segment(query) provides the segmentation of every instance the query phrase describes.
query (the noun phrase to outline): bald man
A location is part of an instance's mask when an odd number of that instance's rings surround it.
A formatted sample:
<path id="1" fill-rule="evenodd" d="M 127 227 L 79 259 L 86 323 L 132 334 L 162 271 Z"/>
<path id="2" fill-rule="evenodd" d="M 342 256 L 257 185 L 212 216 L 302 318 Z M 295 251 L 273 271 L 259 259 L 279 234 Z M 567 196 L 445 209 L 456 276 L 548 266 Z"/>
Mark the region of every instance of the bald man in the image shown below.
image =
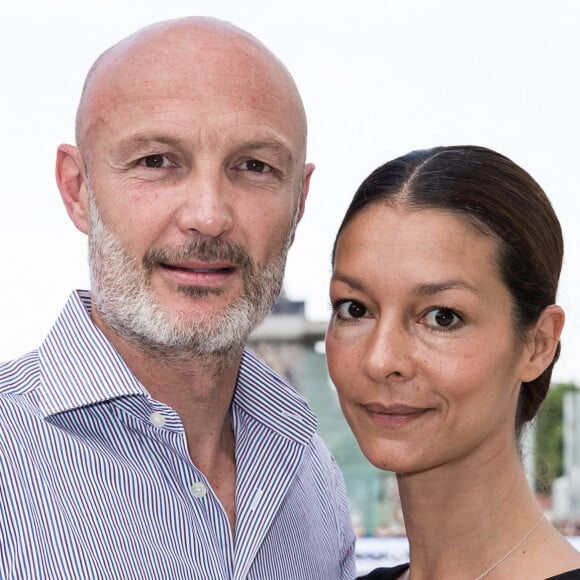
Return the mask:
<path id="1" fill-rule="evenodd" d="M 102 54 L 87 76 L 77 115 L 76 144 L 59 146 L 55 177 L 73 225 L 88 236 L 91 291 L 75 291 L 39 350 L 0 367 L 0 427 L 2 483 L 0 490 L 0 578 L 339 579 L 354 578 L 354 540 L 342 475 L 315 432 L 316 420 L 301 397 L 243 347 L 248 335 L 272 309 L 280 290 L 287 253 L 303 211 L 313 166 L 306 163 L 306 117 L 291 75 L 265 47 L 248 34 L 224 22 L 196 17 L 156 24 L 130 36 Z"/>

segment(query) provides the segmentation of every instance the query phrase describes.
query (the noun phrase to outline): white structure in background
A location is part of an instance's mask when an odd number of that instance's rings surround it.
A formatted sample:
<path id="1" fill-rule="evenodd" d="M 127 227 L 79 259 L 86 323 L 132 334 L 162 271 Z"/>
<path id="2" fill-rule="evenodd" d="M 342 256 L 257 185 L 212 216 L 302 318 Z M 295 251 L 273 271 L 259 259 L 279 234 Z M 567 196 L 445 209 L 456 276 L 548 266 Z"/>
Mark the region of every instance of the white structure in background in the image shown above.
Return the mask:
<path id="1" fill-rule="evenodd" d="M 521 436 L 520 443 L 520 453 L 527 479 L 531 489 L 535 490 L 535 468 L 536 446 L 536 436 L 534 426 L 532 422 L 529 422 L 524 425 Z"/>
<path id="2" fill-rule="evenodd" d="M 553 515 L 556 522 L 568 521 L 580 526 L 580 393 L 570 392 L 564 395 L 563 402 L 563 427 L 564 475 L 553 482 Z"/>

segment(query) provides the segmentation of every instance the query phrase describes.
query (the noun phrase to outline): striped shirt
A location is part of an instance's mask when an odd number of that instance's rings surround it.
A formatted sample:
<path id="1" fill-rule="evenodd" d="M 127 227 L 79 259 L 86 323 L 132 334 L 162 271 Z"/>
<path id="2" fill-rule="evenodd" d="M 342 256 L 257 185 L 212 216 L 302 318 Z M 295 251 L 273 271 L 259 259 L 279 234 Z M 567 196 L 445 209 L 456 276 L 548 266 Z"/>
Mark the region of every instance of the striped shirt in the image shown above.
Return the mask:
<path id="1" fill-rule="evenodd" d="M 333 580 L 354 578 L 354 539 L 342 475 L 328 451 L 315 433 L 316 423 L 303 398 L 249 352 L 244 353 L 231 410 L 236 442 L 236 530 L 234 542 L 227 515 L 204 476 L 189 459 L 183 426 L 175 410 L 151 398 L 90 318 L 90 294 L 75 291 L 40 349 L 0 367 L 0 579 L 17 579 L 294 579 Z"/>

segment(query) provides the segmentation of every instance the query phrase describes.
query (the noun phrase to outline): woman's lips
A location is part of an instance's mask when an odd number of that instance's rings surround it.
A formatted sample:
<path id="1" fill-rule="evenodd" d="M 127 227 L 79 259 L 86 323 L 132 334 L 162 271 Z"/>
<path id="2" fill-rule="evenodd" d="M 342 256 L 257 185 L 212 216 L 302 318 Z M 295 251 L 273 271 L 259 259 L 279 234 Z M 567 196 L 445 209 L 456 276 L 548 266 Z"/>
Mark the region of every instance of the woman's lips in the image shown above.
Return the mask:
<path id="1" fill-rule="evenodd" d="M 385 406 L 380 404 L 370 404 L 362 406 L 373 423 L 379 427 L 392 428 L 402 427 L 419 419 L 429 412 L 429 408 L 422 408 L 411 406 L 398 404 Z"/>

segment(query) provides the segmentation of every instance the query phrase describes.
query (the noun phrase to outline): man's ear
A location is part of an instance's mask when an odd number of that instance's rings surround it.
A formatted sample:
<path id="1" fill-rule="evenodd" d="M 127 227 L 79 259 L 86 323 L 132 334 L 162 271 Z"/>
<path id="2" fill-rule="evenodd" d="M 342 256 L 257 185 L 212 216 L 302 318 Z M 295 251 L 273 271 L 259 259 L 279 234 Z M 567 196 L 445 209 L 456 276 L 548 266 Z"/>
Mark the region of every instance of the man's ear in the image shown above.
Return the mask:
<path id="1" fill-rule="evenodd" d="M 55 172 L 57 184 L 60 191 L 63 202 L 71 219 L 77 228 L 82 232 L 88 234 L 88 194 L 85 173 L 84 164 L 78 149 L 71 145 L 63 144 L 58 147 Z"/>
<path id="2" fill-rule="evenodd" d="M 525 361 L 521 379 L 524 382 L 531 382 L 541 375 L 544 371 L 552 362 L 559 342 L 565 319 L 565 314 L 561 307 L 554 305 L 550 305 L 543 310 L 535 326 L 529 334 L 529 342 L 526 349 L 527 357 Z"/>
<path id="3" fill-rule="evenodd" d="M 308 163 L 304 167 L 299 203 L 291 239 L 291 242 L 293 242 L 297 225 L 301 219 L 304 213 L 306 200 L 309 191 L 310 181 L 313 172 L 315 168 L 314 164 Z"/>
<path id="4" fill-rule="evenodd" d="M 306 199 L 309 191 L 310 184 L 310 180 L 315 167 L 312 163 L 307 163 L 309 164 L 305 164 L 304 169 L 301 192 L 297 224 L 302 217 L 304 213 Z"/>

